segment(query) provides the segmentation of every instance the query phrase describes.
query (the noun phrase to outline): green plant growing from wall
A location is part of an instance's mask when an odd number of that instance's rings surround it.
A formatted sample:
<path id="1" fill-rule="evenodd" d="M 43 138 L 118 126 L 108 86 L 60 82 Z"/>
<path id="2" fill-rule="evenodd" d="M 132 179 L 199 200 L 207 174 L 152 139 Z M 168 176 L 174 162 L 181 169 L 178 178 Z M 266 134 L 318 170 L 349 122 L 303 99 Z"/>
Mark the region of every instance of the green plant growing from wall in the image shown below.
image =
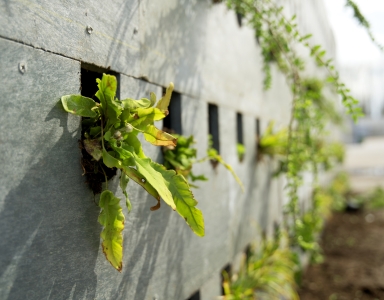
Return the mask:
<path id="1" fill-rule="evenodd" d="M 241 143 L 237 143 L 236 146 L 237 153 L 239 161 L 242 162 L 244 159 L 246 150 L 245 145 Z"/>
<path id="2" fill-rule="evenodd" d="M 164 96 L 156 103 L 156 97 L 152 92 L 149 99 L 143 98 L 139 100 L 129 99 L 120 100 L 116 98 L 117 81 L 114 76 L 103 74 L 102 80 L 97 79 L 98 89 L 96 96 L 100 102 L 96 102 L 92 99 L 79 95 L 66 95 L 61 98 L 62 105 L 66 111 L 72 114 L 83 117 L 84 145 L 85 150 L 92 158 L 91 164 L 101 168 L 105 176 L 105 183 L 106 189 L 101 193 L 99 205 L 102 210 L 98 219 L 100 224 L 104 227 L 101 234 L 103 251 L 107 259 L 118 271 L 122 271 L 123 251 L 123 238 L 122 234 L 125 218 L 120 205 L 120 200 L 108 188 L 107 169 L 117 169 L 121 171 L 120 186 L 126 198 L 126 205 L 129 213 L 131 206 L 126 189 L 130 178 L 141 186 L 159 202 L 151 210 L 160 209 L 160 198 L 182 217 L 197 236 L 204 236 L 204 222 L 202 212 L 196 207 L 197 203 L 185 178 L 173 170 L 167 170 L 164 166 L 154 162 L 144 154 L 138 134 L 143 134 L 146 141 L 157 146 L 176 146 L 178 140 L 173 136 L 160 130 L 154 126 L 154 122 L 163 119 L 168 113 L 168 107 L 173 89 L 173 83 L 168 87 Z"/>
<path id="3" fill-rule="evenodd" d="M 257 150 L 258 160 L 260 160 L 266 155 L 273 157 L 278 157 L 282 158 L 286 156 L 288 136 L 288 131 L 286 127 L 276 132 L 274 129 L 274 122 L 270 122 L 264 133 L 260 137 L 257 142 Z"/>
<path id="4" fill-rule="evenodd" d="M 178 141 L 176 146 L 163 146 L 164 160 L 164 166 L 168 169 L 172 169 L 176 171 L 176 173 L 183 175 L 187 179 L 193 182 L 198 181 L 207 181 L 208 179 L 203 175 L 194 175 L 192 171 L 193 164 L 196 162 L 197 149 L 193 147 L 194 142 L 194 138 L 192 135 L 187 137 L 180 135 L 173 134 L 177 139 Z"/>
<path id="5" fill-rule="evenodd" d="M 248 254 L 248 257 L 244 257 L 239 272 L 230 278 L 228 274 L 224 272 L 223 276 L 224 280 L 223 286 L 225 294 L 224 300 L 244 300 L 267 299 L 275 300 L 282 299 L 288 299 L 292 300 L 299 299 L 296 289 L 295 277 L 296 267 L 295 256 L 291 250 L 286 246 L 279 236 L 275 240 L 269 241 L 262 239 L 261 246 L 258 250 L 255 246 L 252 246 Z"/>
<path id="6" fill-rule="evenodd" d="M 214 164 L 220 163 L 231 173 L 243 191 L 244 191 L 244 187 L 240 179 L 229 164 L 226 163 L 218 153 L 217 150 L 212 147 L 212 139 L 210 135 L 209 140 L 209 146 L 207 150 L 207 155 L 200 159 L 196 159 L 197 153 L 197 149 L 193 147 L 194 141 L 193 135 L 187 137 L 180 135 L 173 135 L 178 138 L 178 142 L 176 146 L 167 146 L 163 147 L 164 157 L 164 164 L 167 169 L 175 170 L 178 174 L 182 174 L 185 178 L 189 178 L 192 182 L 197 181 L 204 181 L 209 180 L 203 175 L 193 175 L 192 170 L 193 164 L 203 162 L 207 160 L 210 160 L 214 162 Z M 190 184 L 191 186 L 196 187 L 196 186 Z"/>

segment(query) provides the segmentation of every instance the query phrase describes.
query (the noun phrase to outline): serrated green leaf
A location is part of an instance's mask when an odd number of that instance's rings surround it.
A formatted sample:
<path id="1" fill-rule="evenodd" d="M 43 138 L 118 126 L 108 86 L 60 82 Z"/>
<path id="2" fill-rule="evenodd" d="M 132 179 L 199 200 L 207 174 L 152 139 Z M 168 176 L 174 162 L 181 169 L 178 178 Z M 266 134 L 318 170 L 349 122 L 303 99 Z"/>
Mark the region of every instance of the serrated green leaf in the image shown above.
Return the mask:
<path id="1" fill-rule="evenodd" d="M 116 268 L 120 273 L 122 269 L 123 247 L 123 240 L 122 231 L 124 228 L 124 224 L 125 218 L 122 212 L 122 209 L 120 205 L 120 199 L 114 196 L 113 192 L 106 190 L 101 193 L 99 204 L 102 210 L 98 218 L 99 223 L 104 227 L 100 235 L 103 241 L 102 244 L 103 251 L 107 259 L 115 269 Z"/>
<path id="2" fill-rule="evenodd" d="M 174 88 L 174 85 L 171 81 L 167 89 L 165 94 L 159 101 L 156 106 L 156 108 L 157 108 L 164 112 L 167 111 L 168 111 L 168 107 L 171 100 L 172 93 Z"/>
<path id="3" fill-rule="evenodd" d="M 115 100 L 115 96 L 117 87 L 117 82 L 116 77 L 111 75 L 103 74 L 102 80 L 98 79 L 97 80 L 99 90 L 96 92 L 96 97 L 100 100 L 101 106 L 104 112 L 104 116 L 107 120 L 107 128 L 119 121 L 119 117 L 123 109 L 118 101 Z"/>
<path id="4" fill-rule="evenodd" d="M 205 232 L 204 225 L 204 220 L 202 212 L 197 208 L 195 207 L 198 203 L 195 199 L 186 180 L 182 175 L 176 174 L 174 170 L 166 170 L 160 165 L 152 162 L 152 167 L 160 173 L 161 173 L 167 185 L 167 186 L 173 197 L 174 202 L 176 206 L 176 210 L 185 220 L 195 234 L 199 236 L 204 236 Z"/>
<path id="5" fill-rule="evenodd" d="M 144 138 L 149 142 L 154 145 L 159 146 L 171 146 L 175 147 L 177 143 L 177 139 L 171 135 L 165 132 L 160 130 L 153 125 L 147 125 L 144 131 Z"/>
<path id="6" fill-rule="evenodd" d="M 102 79 L 97 78 L 96 81 L 98 85 L 98 90 L 95 95 L 100 101 L 101 105 L 103 108 L 103 110 L 105 110 L 107 106 L 107 99 L 110 100 L 115 98 L 116 91 L 117 87 L 117 82 L 115 76 L 104 74 L 103 73 Z"/>
<path id="7" fill-rule="evenodd" d="M 85 97 L 80 95 L 66 95 L 61 97 L 61 102 L 65 111 L 79 116 L 95 118 L 97 114 L 95 110 L 97 106 L 96 102 L 90 98 Z"/>

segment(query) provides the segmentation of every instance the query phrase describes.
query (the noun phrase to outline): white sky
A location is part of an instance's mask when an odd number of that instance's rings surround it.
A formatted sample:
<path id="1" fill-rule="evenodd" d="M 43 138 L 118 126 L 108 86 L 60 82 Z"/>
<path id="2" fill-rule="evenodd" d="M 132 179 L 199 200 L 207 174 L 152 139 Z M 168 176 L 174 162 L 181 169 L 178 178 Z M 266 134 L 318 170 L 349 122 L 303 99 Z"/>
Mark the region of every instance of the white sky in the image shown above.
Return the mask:
<path id="1" fill-rule="evenodd" d="M 330 21 L 335 37 L 337 49 L 337 55 L 336 60 L 341 65 L 355 65 L 368 64 L 373 65 L 384 62 L 384 55 L 370 40 L 364 28 L 359 25 L 357 21 L 353 16 L 352 8 L 345 7 L 346 0 L 324 0 L 328 13 L 328 18 Z M 377 40 L 384 46 L 384 0 L 355 0 L 366 19 L 370 22 L 372 31 Z"/>

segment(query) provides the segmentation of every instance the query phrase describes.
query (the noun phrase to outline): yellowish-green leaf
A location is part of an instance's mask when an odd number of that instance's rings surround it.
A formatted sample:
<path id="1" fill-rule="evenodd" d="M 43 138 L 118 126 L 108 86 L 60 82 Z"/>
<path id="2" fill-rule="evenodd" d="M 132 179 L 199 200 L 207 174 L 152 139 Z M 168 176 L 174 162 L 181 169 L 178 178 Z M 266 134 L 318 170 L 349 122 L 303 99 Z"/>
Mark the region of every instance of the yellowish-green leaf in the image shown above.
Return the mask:
<path id="1" fill-rule="evenodd" d="M 156 210 L 161 207 L 160 206 L 160 197 L 158 193 L 154 187 L 146 180 L 144 176 L 139 173 L 136 169 L 128 167 L 123 166 L 123 171 L 126 175 L 137 183 L 141 186 L 151 195 L 158 201 L 157 205 L 151 207 L 151 210 Z"/>
<path id="2" fill-rule="evenodd" d="M 204 225 L 204 220 L 202 212 L 197 208 L 195 207 L 198 203 L 195 199 L 186 180 L 182 175 L 178 174 L 173 170 L 167 170 L 162 166 L 153 162 L 151 162 L 152 167 L 161 173 L 169 189 L 172 194 L 174 202 L 176 206 L 176 210 L 185 220 L 195 234 L 199 236 L 204 236 L 205 232 Z"/>
<path id="3" fill-rule="evenodd" d="M 119 117 L 123 109 L 119 102 L 115 100 L 115 96 L 117 87 L 117 82 L 116 77 L 111 75 L 103 74 L 102 80 L 97 79 L 98 87 L 99 89 L 96 94 L 96 97 L 100 100 L 101 106 L 104 112 L 104 116 L 107 120 L 107 128 L 119 121 Z"/>
<path id="4" fill-rule="evenodd" d="M 104 227 L 101 233 L 103 251 L 107 259 L 115 269 L 116 268 L 120 273 L 122 269 L 123 247 L 123 240 L 122 231 L 124 228 L 124 224 L 125 218 L 122 212 L 122 209 L 120 205 L 120 199 L 114 196 L 112 192 L 106 189 L 101 195 L 99 205 L 102 209 L 98 219 L 99 223 Z"/>
<path id="5" fill-rule="evenodd" d="M 154 145 L 159 146 L 171 146 L 175 147 L 177 143 L 177 139 L 171 135 L 165 132 L 160 130 L 153 125 L 149 125 L 145 128 L 144 133 L 144 138 L 149 142 Z"/>
<path id="6" fill-rule="evenodd" d="M 162 174 L 157 171 L 153 166 L 158 165 L 148 158 L 140 158 L 136 155 L 135 160 L 137 170 L 144 178 L 146 182 L 147 180 L 152 187 L 157 191 L 160 196 L 171 208 L 175 210 L 176 208 L 172 195 L 165 182 Z"/>
<path id="7" fill-rule="evenodd" d="M 150 107 L 152 108 L 138 108 L 135 113 L 128 121 L 132 126 L 140 130 L 144 130 L 148 125 L 153 125 L 154 121 L 157 121 L 163 119 L 166 115 L 165 113 L 160 110 L 156 108 Z"/>
<path id="8" fill-rule="evenodd" d="M 98 90 L 96 94 L 95 94 L 98 99 L 99 99 L 101 104 L 104 110 L 107 106 L 107 101 L 112 100 L 115 98 L 116 91 L 117 87 L 117 81 L 115 76 L 106 74 L 103 74 L 102 79 L 97 78 L 96 81 L 98 84 Z"/>
<path id="9" fill-rule="evenodd" d="M 174 85 L 171 81 L 167 89 L 165 94 L 159 101 L 156 106 L 156 107 L 162 111 L 168 111 L 168 107 L 170 103 L 171 98 L 174 87 Z"/>
<path id="10" fill-rule="evenodd" d="M 157 121 L 162 119 L 167 115 L 159 109 L 154 107 L 149 107 L 151 108 L 138 108 L 136 114 L 139 118 L 147 117 L 148 118 L 153 119 L 153 121 Z"/>
<path id="11" fill-rule="evenodd" d="M 151 100 L 146 98 L 142 98 L 139 100 L 135 100 L 130 98 L 126 98 L 128 99 L 121 100 L 122 107 L 125 109 L 134 110 L 138 108 L 148 108 L 152 106 L 153 106 L 153 104 Z"/>
<path id="12" fill-rule="evenodd" d="M 61 101 L 64 109 L 68 112 L 79 116 L 95 118 L 98 114 L 94 111 L 97 107 L 97 106 L 96 102 L 90 98 L 85 97 L 80 95 L 66 95 L 61 97 Z"/>
<path id="13" fill-rule="evenodd" d="M 150 94 L 151 106 L 153 106 L 156 102 L 157 101 L 155 93 L 151 92 Z"/>

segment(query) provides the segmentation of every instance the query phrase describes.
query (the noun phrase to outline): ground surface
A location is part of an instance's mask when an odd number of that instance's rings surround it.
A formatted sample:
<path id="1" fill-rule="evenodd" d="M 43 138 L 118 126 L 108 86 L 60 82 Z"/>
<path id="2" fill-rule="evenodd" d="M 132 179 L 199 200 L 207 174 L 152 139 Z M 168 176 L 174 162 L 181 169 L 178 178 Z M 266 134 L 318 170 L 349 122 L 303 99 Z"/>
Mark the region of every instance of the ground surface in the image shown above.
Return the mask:
<path id="1" fill-rule="evenodd" d="M 302 287 L 300 291 L 300 298 L 303 300 L 339 300 L 343 299 L 347 300 L 362 299 L 384 299 L 384 210 L 379 211 L 351 213 L 335 213 L 328 223 L 326 227 L 321 241 L 325 257 L 324 263 L 310 266 L 304 274 Z"/>
<path id="2" fill-rule="evenodd" d="M 303 285 L 300 291 L 301 300 L 334 300 L 377 299 L 384 300 L 384 210 L 371 212 L 363 211 L 356 213 L 335 213 L 326 225 L 321 242 L 325 258 L 324 263 L 309 267 L 303 277 Z M 347 146 L 344 168 L 349 174 L 352 190 L 358 193 L 363 193 L 379 186 L 384 187 L 384 137 L 367 138 L 362 144 L 356 144 Z"/>

